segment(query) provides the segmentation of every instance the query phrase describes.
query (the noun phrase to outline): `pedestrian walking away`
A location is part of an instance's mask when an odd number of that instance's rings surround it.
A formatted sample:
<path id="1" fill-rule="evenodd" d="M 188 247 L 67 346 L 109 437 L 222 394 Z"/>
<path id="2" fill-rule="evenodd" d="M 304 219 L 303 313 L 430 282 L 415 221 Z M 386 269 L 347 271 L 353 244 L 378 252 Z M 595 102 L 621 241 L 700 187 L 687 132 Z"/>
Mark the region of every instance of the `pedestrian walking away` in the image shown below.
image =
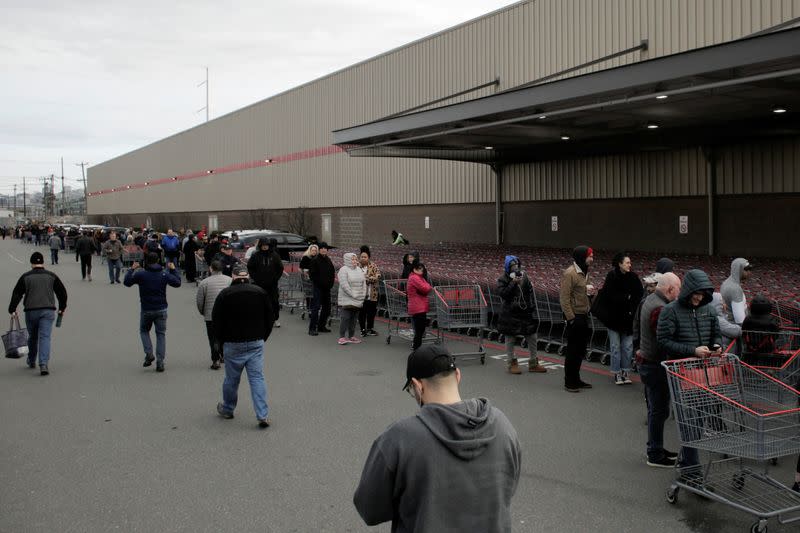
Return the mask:
<path id="1" fill-rule="evenodd" d="M 635 314 L 643 295 L 643 286 L 638 276 L 632 269 L 631 259 L 626 252 L 618 252 L 612 260 L 612 269 L 608 272 L 602 288 L 595 298 L 591 310 L 592 314 L 607 327 L 611 353 L 611 370 L 614 375 L 615 385 L 633 384 L 630 375 L 633 359 L 633 322 Z"/>
<path id="2" fill-rule="evenodd" d="M 247 268 L 240 263 L 233 267 L 231 285 L 221 291 L 217 297 L 212 310 L 212 321 L 216 337 L 223 347 L 225 370 L 225 375 L 222 387 L 222 402 L 217 404 L 217 413 L 224 418 L 232 420 L 238 401 L 238 391 L 242 372 L 246 370 L 255 414 L 260 428 L 268 428 L 271 423 L 267 400 L 267 388 L 263 373 L 264 363 L 264 345 L 273 328 L 272 305 L 266 292 L 256 285 L 250 283 Z"/>
<path id="3" fill-rule="evenodd" d="M 215 260 L 209 265 L 210 275 L 200 282 L 196 295 L 196 302 L 198 310 L 204 318 L 211 356 L 212 363 L 210 368 L 217 371 L 220 367 L 220 363 L 223 359 L 223 355 L 221 351 L 221 346 L 214 332 L 212 312 L 215 301 L 221 291 L 230 286 L 232 279 L 221 274 L 222 266 L 219 261 Z"/>
<path id="4" fill-rule="evenodd" d="M 197 272 L 196 253 L 200 248 L 196 240 L 194 235 L 190 232 L 187 236 L 182 248 L 184 256 L 184 269 L 186 274 L 186 278 L 188 282 L 192 283 L 196 282 Z"/>
<path id="5" fill-rule="evenodd" d="M 657 345 L 661 359 L 666 360 L 696 357 L 703 358 L 722 353 L 720 330 L 716 312 L 711 304 L 713 297 L 713 286 L 707 274 L 701 270 L 695 269 L 687 272 L 684 277 L 678 298 L 664 307 L 659 316 L 657 327 Z M 698 449 L 683 447 L 679 453 L 678 466 L 685 470 L 699 464 Z M 691 431 L 697 429 L 697 425 L 679 423 L 679 427 Z M 696 435 L 682 435 L 683 442 L 696 440 Z"/>
<path id="6" fill-rule="evenodd" d="M 328 245 L 324 242 L 319 242 L 319 252 L 315 258 L 311 260 L 309 267 L 309 277 L 312 283 L 312 300 L 309 318 L 309 335 L 315 336 L 319 333 L 330 333 L 327 325 L 331 310 L 331 291 L 335 280 L 336 270 L 328 254 Z"/>
<path id="7" fill-rule="evenodd" d="M 28 331 L 28 347 L 27 364 L 29 368 L 36 368 L 37 355 L 41 376 L 49 375 L 49 365 L 51 346 L 51 337 L 53 325 L 56 318 L 56 308 L 59 315 L 63 316 L 67 306 L 67 293 L 63 284 L 56 274 L 44 268 L 44 256 L 38 252 L 34 252 L 30 258 L 31 270 L 22 275 L 18 280 L 13 290 L 8 310 L 12 318 L 16 317 L 18 304 L 23 300 L 26 327 Z"/>
<path id="8" fill-rule="evenodd" d="M 427 314 L 429 311 L 429 302 L 428 295 L 432 288 L 424 276 L 425 266 L 423 263 L 416 262 L 408 278 L 407 285 L 407 299 L 408 313 L 411 318 L 414 334 L 412 349 L 416 349 L 421 346 L 427 324 Z"/>
<path id="9" fill-rule="evenodd" d="M 51 254 L 51 265 L 58 265 L 58 253 L 62 246 L 62 242 L 60 237 L 54 233 L 50 236 L 48 242 Z"/>
<path id="10" fill-rule="evenodd" d="M 364 273 L 365 279 L 367 286 L 367 294 L 359 313 L 358 319 L 362 337 L 371 336 L 377 336 L 378 334 L 374 329 L 374 323 L 377 310 L 379 295 L 379 285 L 381 277 L 381 272 L 377 265 L 371 261 L 371 252 L 369 247 L 365 245 L 360 247 L 360 253 L 359 257 L 360 267 Z"/>
<path id="11" fill-rule="evenodd" d="M 521 449 L 516 431 L 505 415 L 485 398 L 462 399 L 459 390 L 461 374 L 452 355 L 441 345 L 425 345 L 408 356 L 405 389 L 420 408 L 417 414 L 403 419 L 389 426 L 372 444 L 353 501 L 357 511 L 368 526 L 391 522 L 391 532 L 421 532 L 468 531 L 498 533 L 511 531 L 511 502 L 517 488 L 521 470 Z"/>
<path id="12" fill-rule="evenodd" d="M 102 245 L 102 253 L 105 255 L 108 266 L 110 284 L 120 283 L 120 279 L 119 279 L 122 267 L 122 255 L 124 248 L 116 233 L 112 231 L 109 235 L 109 239 Z"/>
<path id="13" fill-rule="evenodd" d="M 142 270 L 138 262 L 134 263 L 126 273 L 123 284 L 128 287 L 139 285 L 140 305 L 140 321 L 139 330 L 145 356 L 143 367 L 149 367 L 156 360 L 156 371 L 161 372 L 165 371 L 167 314 L 168 306 L 166 295 L 167 285 L 180 288 L 181 282 L 180 276 L 176 273 L 174 263 L 168 263 L 166 272 L 159 263 L 159 257 L 154 253 L 148 253 L 145 258 L 146 265 Z M 150 331 L 154 325 L 156 332 L 156 353 L 154 357 Z"/>
<path id="14" fill-rule="evenodd" d="M 277 251 L 277 241 L 273 239 L 260 238 L 256 246 L 257 250 L 253 254 L 247 264 L 247 268 L 250 278 L 255 284 L 263 289 L 267 294 L 273 307 L 273 311 L 272 315 L 275 322 L 274 327 L 280 327 L 279 318 L 279 298 L 278 283 L 284 271 L 284 267 L 281 259 Z"/>
<path id="15" fill-rule="evenodd" d="M 526 339 L 530 357 L 528 364 L 528 372 L 539 373 L 545 373 L 546 369 L 539 363 L 537 352 L 537 332 L 539 323 L 533 286 L 527 274 L 523 271 L 520 260 L 517 256 L 507 255 L 504 262 L 504 273 L 497 281 L 497 292 L 503 301 L 498 320 L 497 327 L 498 332 L 505 336 L 505 343 L 508 360 L 508 372 L 517 375 L 522 373 L 515 354 L 516 338 L 520 336 Z"/>
<path id="16" fill-rule="evenodd" d="M 80 260 L 82 280 L 88 279 L 91 283 L 92 279 L 91 275 L 92 269 L 92 257 L 96 250 L 96 245 L 95 240 L 91 237 L 89 233 L 84 233 L 76 242 L 75 247 L 76 261 Z"/>
<path id="17" fill-rule="evenodd" d="M 355 336 L 355 331 L 358 314 L 366 297 L 366 282 L 364 273 L 360 267 L 357 255 L 353 253 L 345 253 L 343 257 L 344 266 L 342 266 L 338 273 L 339 288 L 338 293 L 338 301 L 340 308 L 340 323 L 338 345 L 362 343 L 360 339 Z"/>
<path id="18" fill-rule="evenodd" d="M 574 393 L 584 389 L 592 388 L 591 384 L 584 382 L 580 376 L 580 369 L 585 356 L 586 348 L 590 333 L 588 314 L 590 307 L 589 296 L 593 295 L 595 289 L 589 282 L 589 270 L 593 260 L 593 251 L 590 247 L 582 245 L 573 249 L 573 264 L 566 269 L 562 275 L 560 287 L 560 303 L 566 322 L 566 331 L 567 341 L 565 363 L 565 390 Z"/>
<path id="19" fill-rule="evenodd" d="M 662 365 L 663 355 L 658 349 L 657 340 L 657 327 L 660 314 L 665 305 L 675 300 L 680 292 L 681 280 L 673 272 L 660 275 L 655 291 L 646 298 L 641 306 L 639 321 L 634 324 L 640 343 L 636 356 L 640 377 L 645 389 L 647 404 L 648 437 L 646 450 L 647 456 L 646 464 L 653 467 L 674 468 L 678 454 L 664 449 L 664 425 L 670 413 L 670 394 L 666 371 Z"/>

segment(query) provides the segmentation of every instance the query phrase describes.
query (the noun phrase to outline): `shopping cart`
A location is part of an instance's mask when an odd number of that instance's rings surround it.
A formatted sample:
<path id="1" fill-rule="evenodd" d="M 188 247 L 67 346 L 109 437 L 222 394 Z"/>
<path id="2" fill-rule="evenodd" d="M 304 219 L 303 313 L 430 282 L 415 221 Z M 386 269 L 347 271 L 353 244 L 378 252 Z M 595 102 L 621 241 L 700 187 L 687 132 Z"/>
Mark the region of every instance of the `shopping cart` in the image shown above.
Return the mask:
<path id="1" fill-rule="evenodd" d="M 741 360 L 746 363 L 790 385 L 794 385 L 800 382 L 800 333 L 792 331 L 769 332 L 744 330 L 741 336 Z"/>
<path id="2" fill-rule="evenodd" d="M 401 279 L 395 280 L 384 280 L 383 283 L 386 297 L 388 333 L 386 339 L 387 344 L 391 343 L 392 336 L 399 337 L 412 343 L 414 335 L 413 328 L 410 327 L 408 309 L 406 288 L 407 280 Z M 439 343 L 441 340 L 438 333 L 433 333 L 428 328 L 422 340 L 423 343 Z M 433 289 L 429 294 L 430 309 L 436 309 L 436 306 Z"/>
<path id="3" fill-rule="evenodd" d="M 483 344 L 484 331 L 488 324 L 488 309 L 487 302 L 479 285 L 451 285 L 449 286 L 436 286 L 433 291 L 435 295 L 437 324 L 439 330 L 468 329 L 476 329 L 479 341 L 478 350 L 474 352 L 453 353 L 452 356 L 468 356 L 472 355 L 480 357 L 481 364 L 485 364 L 485 350 Z"/>
<path id="4" fill-rule="evenodd" d="M 786 524 L 800 520 L 800 514 L 788 516 L 792 513 L 800 513 L 800 495 L 768 476 L 765 462 L 772 458 L 800 454 L 800 392 L 767 374 L 740 361 L 738 357 L 730 354 L 706 359 L 685 359 L 662 362 L 667 374 L 681 445 L 731 457 L 717 461 L 710 455 L 707 464 L 678 468 L 678 476 L 668 489 L 667 501 L 676 503 L 679 489 L 685 489 L 758 517 L 751 529 L 755 532 L 766 532 L 768 518 L 776 517 L 780 523 Z M 763 469 L 753 466 L 752 461 L 763 462 Z"/>
<path id="5" fill-rule="evenodd" d="M 209 271 L 208 264 L 203 256 L 196 255 L 196 284 L 199 285 L 200 281 L 209 275 Z"/>
<path id="6" fill-rule="evenodd" d="M 123 250 L 121 258 L 123 264 L 123 268 L 127 269 L 131 267 L 135 262 L 142 264 L 144 259 L 144 254 L 141 249 L 135 251 Z"/>
<path id="7" fill-rule="evenodd" d="M 285 269 L 278 282 L 279 301 L 281 308 L 285 308 L 289 310 L 290 314 L 294 314 L 295 309 L 305 309 L 305 298 L 302 275 L 301 271 L 297 268 L 286 268 L 285 264 Z"/>

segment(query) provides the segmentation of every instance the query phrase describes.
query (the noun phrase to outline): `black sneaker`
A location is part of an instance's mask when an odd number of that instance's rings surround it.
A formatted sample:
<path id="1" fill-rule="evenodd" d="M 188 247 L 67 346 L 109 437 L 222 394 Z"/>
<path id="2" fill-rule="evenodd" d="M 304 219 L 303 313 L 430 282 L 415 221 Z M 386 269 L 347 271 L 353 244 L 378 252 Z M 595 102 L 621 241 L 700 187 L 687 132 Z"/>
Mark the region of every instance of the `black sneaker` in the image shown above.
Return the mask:
<path id="1" fill-rule="evenodd" d="M 309 330 L 308 334 L 311 336 L 318 336 L 318 331 L 316 330 Z"/>
<path id="2" fill-rule="evenodd" d="M 33 369 L 37 368 L 36 367 L 36 365 L 35 361 L 27 361 L 27 364 L 28 368 Z"/>
<path id="3" fill-rule="evenodd" d="M 271 423 L 270 423 L 269 419 L 258 419 L 258 427 L 264 429 L 270 427 Z"/>
<path id="4" fill-rule="evenodd" d="M 147 354 L 145 357 L 143 364 L 143 367 L 150 367 L 155 360 L 155 357 L 151 354 Z"/>
<path id="5" fill-rule="evenodd" d="M 369 329 L 367 332 L 367 335 L 370 336 L 377 336 L 379 335 L 378 332 L 373 329 Z"/>
<path id="6" fill-rule="evenodd" d="M 582 389 L 590 389 L 594 387 L 589 383 L 587 383 L 582 381 L 581 381 L 578 383 L 578 387 Z"/>
<path id="7" fill-rule="evenodd" d="M 156 372 L 164 372 L 165 370 L 165 368 L 164 363 L 157 363 L 156 366 Z"/>
<path id="8" fill-rule="evenodd" d="M 225 419 L 232 419 L 234 418 L 234 414 L 225 410 L 223 405 L 221 404 L 223 403 L 218 403 L 217 406 L 217 411 L 220 416 Z"/>
<path id="9" fill-rule="evenodd" d="M 47 365 L 40 365 L 40 374 L 41 376 L 45 376 L 49 375 L 49 370 Z"/>
<path id="10" fill-rule="evenodd" d="M 360 332 L 361 337 L 366 337 L 368 333 L 366 329 L 362 329 Z"/>
<path id="11" fill-rule="evenodd" d="M 331 331 L 331 330 L 325 327 L 319 327 L 317 331 L 320 333 L 330 333 Z"/>
<path id="12" fill-rule="evenodd" d="M 567 392 L 574 393 L 578 393 L 580 392 L 580 388 L 577 386 L 569 385 L 565 385 L 564 388 Z"/>
<path id="13" fill-rule="evenodd" d="M 648 466 L 660 468 L 675 468 L 675 459 L 670 459 L 665 456 L 658 459 L 652 459 L 648 458 L 646 462 Z"/>
<path id="14" fill-rule="evenodd" d="M 210 367 L 210 369 L 215 370 L 219 370 L 221 366 L 219 362 L 220 361 L 213 361 Z"/>
<path id="15" fill-rule="evenodd" d="M 673 452 L 665 449 L 663 451 L 665 457 L 676 461 L 679 455 L 677 452 Z"/>

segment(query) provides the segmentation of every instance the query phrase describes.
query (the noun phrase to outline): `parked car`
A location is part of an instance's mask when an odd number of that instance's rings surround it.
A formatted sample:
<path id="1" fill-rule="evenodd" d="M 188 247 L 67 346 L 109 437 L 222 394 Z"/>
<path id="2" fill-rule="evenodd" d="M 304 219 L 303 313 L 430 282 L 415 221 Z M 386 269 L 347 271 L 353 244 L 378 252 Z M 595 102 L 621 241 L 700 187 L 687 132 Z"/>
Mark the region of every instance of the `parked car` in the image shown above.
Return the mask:
<path id="1" fill-rule="evenodd" d="M 276 239 L 278 243 L 278 252 L 283 261 L 288 261 L 290 257 L 290 252 L 305 251 L 308 247 L 308 242 L 301 236 L 293 233 L 271 230 L 264 230 L 266 231 L 252 232 L 246 231 L 239 234 L 239 242 L 235 248 L 247 250 L 249 248 L 256 245 L 259 239 L 263 238 L 270 239 Z"/>

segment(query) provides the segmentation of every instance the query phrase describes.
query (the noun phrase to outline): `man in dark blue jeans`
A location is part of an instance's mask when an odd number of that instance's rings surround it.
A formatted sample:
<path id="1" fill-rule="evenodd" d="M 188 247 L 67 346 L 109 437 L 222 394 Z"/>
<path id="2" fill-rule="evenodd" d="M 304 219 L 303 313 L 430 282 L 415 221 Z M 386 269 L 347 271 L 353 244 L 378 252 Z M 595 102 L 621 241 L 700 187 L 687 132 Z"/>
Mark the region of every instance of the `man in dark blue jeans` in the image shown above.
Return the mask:
<path id="1" fill-rule="evenodd" d="M 142 270 L 137 262 L 127 271 L 124 281 L 125 286 L 139 285 L 141 307 L 140 322 L 140 333 L 145 355 L 143 366 L 148 367 L 156 360 L 156 371 L 162 373 L 165 369 L 166 333 L 167 311 L 166 289 L 167 285 L 180 288 L 181 282 L 180 276 L 176 273 L 174 263 L 168 263 L 166 272 L 160 265 L 158 254 L 148 253 L 145 259 L 146 267 Z M 150 330 L 154 324 L 156 331 L 156 355 L 154 358 Z"/>
<path id="2" fill-rule="evenodd" d="M 8 310 L 12 318 L 17 316 L 16 308 L 24 297 L 25 320 L 28 333 L 28 350 L 27 363 L 29 368 L 35 368 L 37 355 L 39 360 L 40 373 L 43 377 L 49 374 L 49 364 L 52 328 L 56 317 L 56 310 L 55 299 L 58 298 L 58 314 L 63 316 L 67 303 L 67 295 L 65 287 L 59 278 L 52 272 L 45 270 L 44 265 L 44 256 L 39 252 L 34 252 L 31 256 L 30 261 L 32 269 L 21 276 L 14 288 Z"/>
<path id="3" fill-rule="evenodd" d="M 643 301 L 640 311 L 638 323 L 634 323 L 634 329 L 640 340 L 640 348 L 637 352 L 636 359 L 641 379 L 644 386 L 648 411 L 647 415 L 648 427 L 647 456 L 646 464 L 652 467 L 673 468 L 677 457 L 676 453 L 665 450 L 663 446 L 664 434 L 664 426 L 669 414 L 670 402 L 670 393 L 665 369 L 661 365 L 662 358 L 657 348 L 656 330 L 660 313 L 666 305 L 677 298 L 681 285 L 680 279 L 672 273 L 659 274 L 656 289 Z"/>

